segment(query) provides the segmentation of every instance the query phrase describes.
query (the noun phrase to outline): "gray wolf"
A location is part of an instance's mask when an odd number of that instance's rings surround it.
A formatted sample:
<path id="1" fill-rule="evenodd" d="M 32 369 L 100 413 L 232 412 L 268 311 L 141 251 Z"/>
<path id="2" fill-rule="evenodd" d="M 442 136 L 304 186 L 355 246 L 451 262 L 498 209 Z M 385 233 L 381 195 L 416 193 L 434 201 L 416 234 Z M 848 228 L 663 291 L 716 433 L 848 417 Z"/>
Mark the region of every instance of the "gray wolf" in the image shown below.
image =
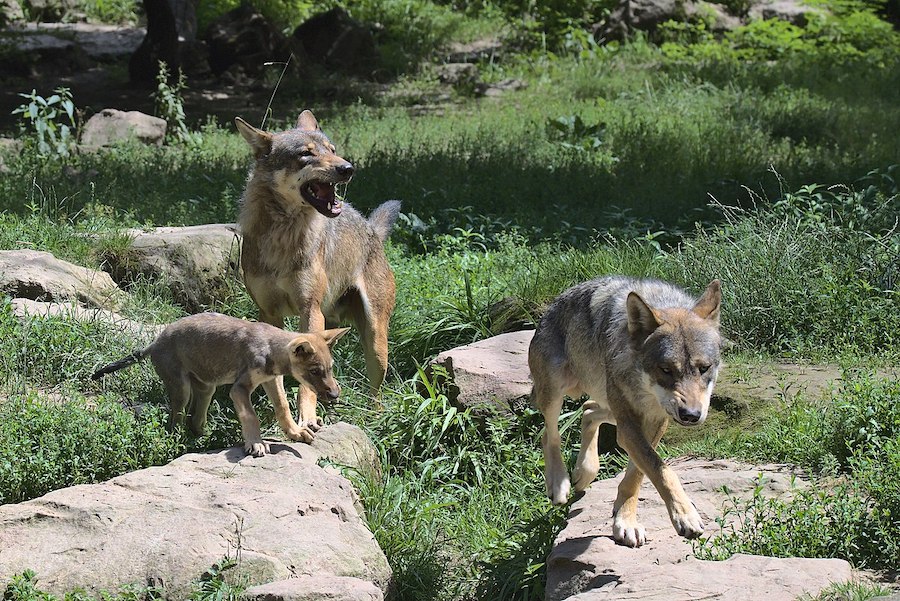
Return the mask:
<path id="1" fill-rule="evenodd" d="M 388 327 L 395 301 L 395 283 L 382 246 L 399 214 L 400 201 L 386 201 L 365 218 L 336 195 L 335 186 L 349 181 L 355 170 L 350 163 L 336 154 L 334 144 L 323 134 L 312 111 L 302 111 L 295 128 L 277 133 L 264 132 L 236 117 L 236 127 L 253 150 L 255 158 L 242 199 L 239 226 L 243 237 L 241 263 L 245 285 L 260 311 L 259 320 L 283 328 L 285 316 L 299 316 L 300 331 L 321 332 L 328 325 L 350 321 L 358 329 L 365 355 L 368 378 L 373 394 L 381 387 L 388 366 Z M 298 396 L 299 422 L 308 443 L 322 424 L 316 413 L 316 398 L 311 389 L 301 386 Z M 283 390 L 280 378 L 276 384 Z"/>
<path id="2" fill-rule="evenodd" d="M 289 332 L 265 323 L 251 322 L 220 314 L 208 312 L 184 317 L 167 326 L 150 345 L 99 369 L 91 377 L 95 379 L 133 364 L 149 356 L 154 368 L 166 387 L 170 403 L 169 428 L 173 430 L 182 424 L 186 413 L 190 415 L 190 428 L 196 435 L 202 434 L 206 422 L 208 409 L 216 387 L 231 383 L 230 395 L 241 425 L 245 452 L 256 457 L 269 453 L 269 446 L 261 437 L 259 421 L 250 401 L 250 395 L 261 384 L 275 409 L 276 419 L 286 435 L 293 440 L 302 440 L 303 433 L 293 419 L 283 389 L 276 386 L 274 381 L 289 373 L 324 399 L 334 400 L 339 396 L 340 388 L 333 376 L 331 346 L 350 329 L 343 328 L 308 334 Z"/>
<path id="3" fill-rule="evenodd" d="M 559 417 L 565 395 L 577 399 L 587 394 L 590 399 L 583 404 L 581 448 L 572 477 L 576 491 L 585 490 L 599 473 L 598 432 L 601 422 L 617 425 L 617 443 L 628 453 L 629 463 L 614 504 L 613 537 L 618 543 L 635 548 L 645 543 L 645 530 L 637 520 L 638 491 L 646 473 L 665 503 L 673 526 L 680 535 L 693 539 L 704 532 L 701 517 L 684 491 L 676 474 L 665 465 L 655 450 L 671 419 L 689 428 L 704 422 L 720 364 L 721 339 L 719 329 L 721 290 L 719 280 L 712 281 L 698 300 L 672 284 L 656 280 L 607 275 L 575 286 L 560 294 L 541 318 L 529 348 L 529 365 L 533 379 L 532 402 L 543 415 L 546 425 L 543 440 L 547 494 L 555 504 L 565 504 L 571 487 L 560 449 Z"/>

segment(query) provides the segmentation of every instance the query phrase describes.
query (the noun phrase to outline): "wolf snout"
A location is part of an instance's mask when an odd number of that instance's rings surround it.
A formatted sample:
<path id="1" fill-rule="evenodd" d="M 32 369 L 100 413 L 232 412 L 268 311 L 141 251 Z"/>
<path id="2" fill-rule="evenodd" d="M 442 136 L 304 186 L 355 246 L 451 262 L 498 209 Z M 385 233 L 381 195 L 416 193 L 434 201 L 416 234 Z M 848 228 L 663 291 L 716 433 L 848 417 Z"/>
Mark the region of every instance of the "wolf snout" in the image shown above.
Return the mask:
<path id="1" fill-rule="evenodd" d="M 335 385 L 334 387 L 331 387 L 326 390 L 326 398 L 333 401 L 339 398 L 341 390 L 339 386 Z"/>
<path id="2" fill-rule="evenodd" d="M 692 409 L 684 407 L 679 407 L 677 411 L 679 420 L 683 425 L 691 424 L 691 425 L 699 423 L 702 415 L 702 410 L 698 409 Z"/>
<path id="3" fill-rule="evenodd" d="M 338 176 L 348 179 L 351 178 L 355 170 L 353 165 L 348 162 L 335 166 L 335 170 Z"/>

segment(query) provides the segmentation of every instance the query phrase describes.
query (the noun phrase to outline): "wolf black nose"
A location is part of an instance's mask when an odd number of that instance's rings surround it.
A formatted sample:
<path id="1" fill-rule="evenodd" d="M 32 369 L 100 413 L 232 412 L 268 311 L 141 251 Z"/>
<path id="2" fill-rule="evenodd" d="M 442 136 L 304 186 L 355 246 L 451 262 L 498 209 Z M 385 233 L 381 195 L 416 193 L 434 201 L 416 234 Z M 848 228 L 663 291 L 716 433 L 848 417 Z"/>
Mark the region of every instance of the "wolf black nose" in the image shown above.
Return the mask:
<path id="1" fill-rule="evenodd" d="M 354 172 L 354 166 L 348 162 L 343 164 L 336 167 L 336 171 L 338 175 L 348 178 L 352 176 Z"/>
<path id="2" fill-rule="evenodd" d="M 701 416 L 701 410 L 692 410 L 685 408 L 678 408 L 678 415 L 681 422 L 688 423 L 694 423 L 698 422 Z"/>
<path id="3" fill-rule="evenodd" d="M 327 393 L 328 398 L 333 401 L 334 400 L 338 399 L 340 394 L 340 388 L 332 388 L 334 389 L 329 389 Z"/>

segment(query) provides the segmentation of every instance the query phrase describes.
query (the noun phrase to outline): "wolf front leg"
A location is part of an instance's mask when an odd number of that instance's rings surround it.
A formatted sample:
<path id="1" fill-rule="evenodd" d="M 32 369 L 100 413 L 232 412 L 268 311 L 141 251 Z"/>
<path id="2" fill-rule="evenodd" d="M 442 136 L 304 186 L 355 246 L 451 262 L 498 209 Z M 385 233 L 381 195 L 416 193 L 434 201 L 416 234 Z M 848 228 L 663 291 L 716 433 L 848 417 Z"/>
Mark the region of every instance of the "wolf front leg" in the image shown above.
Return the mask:
<path id="1" fill-rule="evenodd" d="M 234 404 L 237 416 L 240 422 L 244 441 L 244 448 L 247 453 L 255 457 L 260 457 L 270 452 L 268 443 L 262 440 L 259 421 L 250 401 L 250 394 L 253 390 L 244 382 L 238 379 L 232 386 L 229 394 Z"/>
<path id="2" fill-rule="evenodd" d="M 297 400 L 299 426 L 307 428 L 311 432 L 316 432 L 323 426 L 323 420 L 317 416 L 317 397 L 315 391 L 305 385 L 301 382 L 298 389 Z M 301 332 L 324 332 L 326 322 L 318 302 L 310 301 L 303 308 L 300 315 Z"/>
<path id="3" fill-rule="evenodd" d="M 266 394 L 273 406 L 276 419 L 280 427 L 284 433 L 290 440 L 311 443 L 315 435 L 309 428 L 304 425 L 298 425 L 291 414 L 289 404 L 287 400 L 283 382 L 283 377 L 279 376 L 262 384 Z"/>
<path id="4" fill-rule="evenodd" d="M 638 523 L 636 512 L 639 488 L 644 474 L 648 476 L 666 505 L 671 521 L 679 535 L 689 538 L 699 537 L 703 532 L 702 519 L 683 489 L 675 472 L 665 465 L 654 449 L 668 426 L 668 418 L 642 425 L 639 417 L 632 413 L 627 419 L 617 419 L 617 442 L 629 455 L 629 464 L 624 477 L 619 486 L 614 508 L 613 534 L 616 541 L 627 546 L 641 546 L 645 541 L 644 528 Z"/>

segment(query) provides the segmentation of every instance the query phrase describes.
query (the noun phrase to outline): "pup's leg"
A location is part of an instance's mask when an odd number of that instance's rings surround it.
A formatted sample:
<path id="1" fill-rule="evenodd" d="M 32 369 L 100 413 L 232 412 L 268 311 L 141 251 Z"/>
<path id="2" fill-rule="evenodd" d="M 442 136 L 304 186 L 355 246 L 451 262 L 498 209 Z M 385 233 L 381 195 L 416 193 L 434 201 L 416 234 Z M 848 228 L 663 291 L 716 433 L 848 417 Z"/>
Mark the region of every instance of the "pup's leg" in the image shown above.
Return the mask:
<path id="1" fill-rule="evenodd" d="M 574 487 L 576 491 L 583 491 L 593 482 L 599 471 L 598 440 L 600 425 L 605 422 L 610 422 L 612 417 L 607 406 L 592 400 L 583 403 L 583 411 L 581 423 L 582 437 L 580 451 L 572 477 Z"/>
<path id="2" fill-rule="evenodd" d="M 643 543 L 643 529 L 637 521 L 636 511 L 639 488 L 643 473 L 649 477 L 665 503 L 672 523 L 679 535 L 694 539 L 703 533 L 702 519 L 683 489 L 677 476 L 660 458 L 655 449 L 668 424 L 667 418 L 642 426 L 637 416 L 627 409 L 628 419 L 617 419 L 617 441 L 627 452 L 630 460 L 628 471 L 620 484 L 614 508 L 613 534 L 616 541 L 629 546 L 638 546 Z"/>
<path id="3" fill-rule="evenodd" d="M 287 400 L 282 377 L 280 377 L 261 383 L 266 393 L 266 394 L 273 406 L 276 419 L 280 427 L 286 436 L 291 440 L 311 443 L 314 437 L 314 433 L 307 427 L 298 425 L 291 414 L 289 404 Z"/>
<path id="4" fill-rule="evenodd" d="M 215 391 L 215 386 L 206 384 L 195 380 L 192 383 L 191 431 L 197 436 L 202 435 L 206 424 L 208 409 Z"/>
<path id="5" fill-rule="evenodd" d="M 250 401 L 250 394 L 253 390 L 244 382 L 239 380 L 231 386 L 230 396 L 234 404 L 237 416 L 241 424 L 242 434 L 244 441 L 244 448 L 247 453 L 255 457 L 261 457 L 270 451 L 268 443 L 262 440 L 259 421 Z"/>
<path id="6" fill-rule="evenodd" d="M 168 370 L 157 368 L 157 373 L 163 381 L 166 388 L 169 399 L 169 415 L 168 428 L 169 432 L 174 432 L 183 424 L 185 416 L 186 409 L 191 399 L 191 383 L 188 374 L 173 370 Z"/>

